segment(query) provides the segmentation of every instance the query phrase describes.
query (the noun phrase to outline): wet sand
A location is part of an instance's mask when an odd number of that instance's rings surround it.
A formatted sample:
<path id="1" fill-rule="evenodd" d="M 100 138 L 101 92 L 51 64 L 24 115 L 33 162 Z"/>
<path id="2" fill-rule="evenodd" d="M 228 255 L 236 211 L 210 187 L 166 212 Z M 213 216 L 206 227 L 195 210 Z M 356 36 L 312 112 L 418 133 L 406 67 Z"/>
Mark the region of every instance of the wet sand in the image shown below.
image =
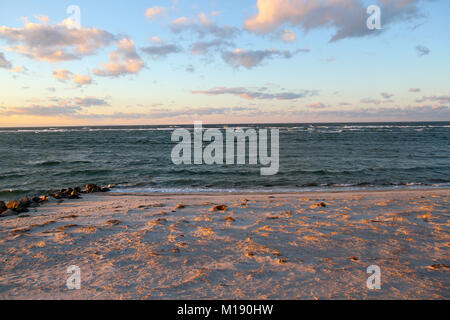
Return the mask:
<path id="1" fill-rule="evenodd" d="M 20 216 L 0 219 L 0 299 L 450 299 L 450 260 L 449 189 L 437 190 L 419 190 L 324 193 L 168 195 L 118 194 L 100 194 L 84 195 L 83 199 L 45 205 Z M 66 287 L 67 269 L 71 264 L 81 268 L 81 290 L 70 290 Z M 366 271 L 372 264 L 381 268 L 381 290 L 369 290 L 366 285 L 369 275 Z"/>

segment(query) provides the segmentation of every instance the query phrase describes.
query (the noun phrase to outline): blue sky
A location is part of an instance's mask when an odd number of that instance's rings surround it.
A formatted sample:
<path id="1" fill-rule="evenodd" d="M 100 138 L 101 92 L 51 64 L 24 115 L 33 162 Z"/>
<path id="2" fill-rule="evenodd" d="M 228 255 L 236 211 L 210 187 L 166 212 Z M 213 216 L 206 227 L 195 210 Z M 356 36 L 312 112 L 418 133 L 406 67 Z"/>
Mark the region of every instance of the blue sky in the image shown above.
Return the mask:
<path id="1" fill-rule="evenodd" d="M 450 63 L 448 59 L 450 44 L 448 40 L 450 2 L 442 0 L 262 0 L 228 1 L 23 1 L 3 1 L 0 5 L 0 78 L 2 85 L 0 100 L 0 126 L 131 124 L 188 124 L 198 120 L 210 123 L 274 122 L 324 122 L 450 120 Z M 381 30 L 368 30 L 366 8 L 373 3 L 381 8 Z M 66 9 L 75 4 L 80 10 L 80 27 L 74 29 L 67 23 L 76 20 Z"/>

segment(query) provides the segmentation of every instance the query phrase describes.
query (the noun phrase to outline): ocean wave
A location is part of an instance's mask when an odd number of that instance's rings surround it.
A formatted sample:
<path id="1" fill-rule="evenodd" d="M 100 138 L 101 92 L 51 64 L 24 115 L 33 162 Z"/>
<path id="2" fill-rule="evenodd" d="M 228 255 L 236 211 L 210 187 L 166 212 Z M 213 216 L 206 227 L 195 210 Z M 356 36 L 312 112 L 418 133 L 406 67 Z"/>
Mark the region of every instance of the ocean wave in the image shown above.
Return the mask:
<path id="1" fill-rule="evenodd" d="M 430 189 L 450 187 L 450 182 L 430 184 L 412 182 L 410 183 L 404 183 L 381 185 L 363 184 L 365 183 L 355 184 L 338 184 L 314 186 L 286 187 L 233 187 L 233 188 L 197 187 L 127 187 L 119 185 L 111 192 L 122 193 L 156 193 L 185 194 L 208 193 L 256 193 L 260 192 L 269 193 L 299 192 L 334 191 L 354 191 L 363 190 L 368 191 L 372 190 L 413 189 Z"/>
<path id="2" fill-rule="evenodd" d="M 42 161 L 31 161 L 27 162 L 27 165 L 47 167 L 62 165 L 68 165 L 85 164 L 89 164 L 93 163 L 93 161 L 85 160 L 74 160 L 70 161 L 58 160 L 44 160 Z"/>

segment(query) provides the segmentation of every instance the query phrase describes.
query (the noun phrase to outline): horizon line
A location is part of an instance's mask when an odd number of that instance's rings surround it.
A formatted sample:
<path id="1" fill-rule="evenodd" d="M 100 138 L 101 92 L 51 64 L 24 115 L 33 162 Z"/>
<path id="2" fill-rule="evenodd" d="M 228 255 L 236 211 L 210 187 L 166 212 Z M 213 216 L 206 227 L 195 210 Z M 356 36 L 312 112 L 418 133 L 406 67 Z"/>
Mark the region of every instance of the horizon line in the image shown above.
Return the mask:
<path id="1" fill-rule="evenodd" d="M 317 122 L 265 122 L 243 123 L 204 123 L 202 124 L 208 126 L 225 125 L 275 125 L 298 124 L 302 125 L 313 124 L 380 124 L 403 123 L 450 123 L 450 120 L 413 121 L 409 120 L 410 121 L 364 121 L 356 122 L 358 121 L 338 122 L 323 122 L 319 121 Z M 193 126 L 194 123 L 185 123 L 183 124 L 127 124 L 93 125 L 66 125 L 62 126 L 58 125 L 36 126 L 0 126 L 0 129 L 41 128 L 48 128 L 52 127 L 59 128 L 72 128 L 95 127 L 152 127 L 175 126 Z"/>

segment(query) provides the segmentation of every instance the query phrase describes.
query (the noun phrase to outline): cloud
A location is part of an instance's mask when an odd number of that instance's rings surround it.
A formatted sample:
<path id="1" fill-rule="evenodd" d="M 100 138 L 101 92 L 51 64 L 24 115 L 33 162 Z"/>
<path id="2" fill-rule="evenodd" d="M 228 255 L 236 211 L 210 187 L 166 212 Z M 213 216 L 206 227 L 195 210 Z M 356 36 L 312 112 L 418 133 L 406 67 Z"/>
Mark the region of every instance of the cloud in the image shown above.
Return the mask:
<path id="1" fill-rule="evenodd" d="M 29 107 L 16 107 L 6 108 L 6 111 L 0 111 L 0 114 L 4 116 L 27 115 L 38 116 L 42 117 L 55 116 L 64 116 L 73 115 L 77 113 L 83 109 L 79 106 L 49 106 L 33 105 Z"/>
<path id="2" fill-rule="evenodd" d="M 409 106 L 402 108 L 398 107 L 386 108 L 369 108 L 361 109 L 339 110 L 321 110 L 307 111 L 299 110 L 290 112 L 290 117 L 294 119 L 298 116 L 304 119 L 311 119 L 308 121 L 315 121 L 328 122 L 332 119 L 338 122 L 345 122 L 349 121 L 360 122 L 366 121 L 370 122 L 393 121 L 435 121 L 450 118 L 450 109 L 446 106 L 421 105 L 419 106 Z"/>
<path id="3" fill-rule="evenodd" d="M 426 101 L 432 102 L 436 102 L 442 104 L 450 104 L 450 93 L 449 95 L 437 96 L 424 96 L 421 98 L 416 99 L 415 102 L 419 103 L 428 102 Z"/>
<path id="4" fill-rule="evenodd" d="M 265 87 L 259 88 L 256 90 L 252 90 L 242 87 L 229 88 L 225 87 L 218 87 L 207 90 L 191 91 L 192 94 L 200 94 L 212 96 L 221 95 L 233 95 L 238 96 L 244 99 L 251 100 L 255 99 L 268 100 L 293 100 L 303 98 L 308 96 L 312 96 L 317 95 L 316 91 L 307 90 L 303 90 L 298 92 L 290 92 L 270 93 L 266 92 L 267 88 Z"/>
<path id="5" fill-rule="evenodd" d="M 170 27 L 173 33 L 178 34 L 184 32 L 192 32 L 196 34 L 201 38 L 210 35 L 219 38 L 225 38 L 229 39 L 237 35 L 240 31 L 239 29 L 234 27 L 228 26 L 219 26 L 214 22 L 210 21 L 204 13 L 200 13 L 198 18 L 190 19 L 186 17 L 181 17 L 174 20 L 170 25 Z"/>
<path id="6" fill-rule="evenodd" d="M 419 45 L 415 47 L 416 51 L 419 56 L 423 56 L 428 55 L 431 51 L 427 47 L 420 45 Z"/>
<path id="7" fill-rule="evenodd" d="M 191 51 L 193 54 L 200 55 L 208 54 L 211 49 L 221 49 L 221 48 L 233 46 L 233 43 L 224 40 L 218 39 L 213 39 L 215 40 L 207 41 L 203 41 L 195 42 L 195 43 L 191 45 Z"/>
<path id="8" fill-rule="evenodd" d="M 64 69 L 58 69 L 53 72 L 53 77 L 61 81 L 67 81 L 71 79 L 73 79 L 74 83 L 78 86 L 80 86 L 92 84 L 92 77 L 88 75 L 75 74 L 68 70 Z"/>
<path id="9" fill-rule="evenodd" d="M 77 97 L 70 99 L 50 99 L 54 100 L 55 104 L 49 105 L 34 104 L 27 107 L 14 107 L 4 108 L 3 111 L 0 111 L 0 115 L 4 116 L 29 115 L 43 117 L 51 117 L 68 116 L 73 117 L 79 114 L 85 108 L 89 108 L 95 106 L 110 106 L 106 99 L 91 97 Z"/>
<path id="10" fill-rule="evenodd" d="M 5 47 L 7 50 L 20 53 L 32 59 L 42 61 L 53 62 L 57 62 L 80 59 L 85 56 L 95 54 L 99 48 L 108 46 L 114 40 L 114 36 L 106 31 L 95 28 L 72 28 L 66 20 L 59 24 L 42 24 L 29 22 L 25 19 L 25 24 L 23 28 L 12 28 L 5 26 L 0 26 L 0 38 L 6 41 L 10 46 Z"/>
<path id="11" fill-rule="evenodd" d="M 377 105 L 381 104 L 381 101 L 379 99 L 367 98 L 363 98 L 365 99 L 361 99 L 360 102 L 366 104 L 373 104 Z"/>
<path id="12" fill-rule="evenodd" d="M 19 65 L 9 69 L 9 71 L 16 73 L 26 73 L 26 72 L 28 69 L 26 67 Z"/>
<path id="13" fill-rule="evenodd" d="M 385 92 L 381 93 L 381 96 L 386 99 L 389 99 L 393 97 L 394 95 L 395 94 L 386 93 L 388 92 Z"/>
<path id="14" fill-rule="evenodd" d="M 307 104 L 306 107 L 308 108 L 317 109 L 321 109 L 326 108 L 326 105 L 320 102 L 314 102 L 316 103 Z"/>
<path id="15" fill-rule="evenodd" d="M 152 42 L 158 43 L 162 43 L 164 42 L 161 38 L 157 36 L 154 36 L 150 38 L 149 41 Z"/>
<path id="16" fill-rule="evenodd" d="M 282 36 L 283 41 L 288 42 L 295 42 L 297 38 L 296 33 L 290 30 L 287 30 L 287 29 L 283 31 Z"/>
<path id="17" fill-rule="evenodd" d="M 242 117 L 249 117 L 253 118 L 263 116 L 267 119 L 274 119 L 274 117 L 281 117 L 278 119 L 288 119 L 292 122 L 306 121 L 317 122 L 324 122 L 337 121 L 342 122 L 353 121 L 357 122 L 368 121 L 434 121 L 450 118 L 450 110 L 448 106 L 426 105 L 408 106 L 404 108 L 397 107 L 387 108 L 375 108 L 340 110 L 327 110 L 320 107 L 320 103 L 317 103 L 318 108 L 313 107 L 307 110 L 262 110 L 257 107 L 202 107 L 187 107 L 182 109 L 176 110 L 166 108 L 154 109 L 150 112 L 146 113 L 128 113 L 116 112 L 107 114 L 89 113 L 84 113 L 82 107 L 75 105 L 66 106 L 54 105 L 49 106 L 35 105 L 25 108 L 4 108 L 0 107 L 0 115 L 4 116 L 27 115 L 46 117 L 63 117 L 73 119 L 92 119 L 96 120 L 115 119 L 182 119 L 190 121 L 196 117 L 201 116 L 223 116 L 230 117 L 235 116 L 235 119 L 242 119 Z"/>
<path id="18" fill-rule="evenodd" d="M 54 78 L 59 80 L 61 81 L 65 81 L 70 80 L 72 74 L 69 70 L 63 69 L 58 69 L 53 72 L 53 74 Z"/>
<path id="19" fill-rule="evenodd" d="M 148 55 L 149 55 L 155 58 L 156 57 L 165 57 L 169 55 L 174 53 L 178 53 L 182 51 L 182 48 L 176 45 L 167 44 L 167 45 L 148 46 L 148 47 L 141 48 L 142 51 Z"/>
<path id="20" fill-rule="evenodd" d="M 118 77 L 123 75 L 132 74 L 136 74 L 144 67 L 144 63 L 138 54 L 137 55 L 135 44 L 133 40 L 128 38 L 124 38 L 116 43 L 118 49 L 110 53 L 110 61 L 106 63 L 100 68 L 95 68 L 93 72 L 96 76 L 113 77 Z"/>
<path id="21" fill-rule="evenodd" d="M 5 69 L 6 69 L 11 72 L 16 73 L 25 73 L 27 70 L 27 68 L 23 66 L 20 65 L 13 67 L 12 63 L 6 59 L 3 52 L 0 52 L 0 68 Z"/>
<path id="22" fill-rule="evenodd" d="M 44 15 L 41 15 L 40 14 L 33 16 L 42 24 L 48 24 L 50 22 L 50 18 L 48 16 Z"/>
<path id="23" fill-rule="evenodd" d="M 160 16 L 166 14 L 167 10 L 168 9 L 164 7 L 154 6 L 155 7 L 147 8 L 145 14 L 145 15 L 148 19 L 152 19 L 158 16 Z"/>
<path id="24" fill-rule="evenodd" d="M 368 16 L 366 13 L 366 6 L 363 0 L 258 0 L 257 5 L 258 13 L 245 21 L 244 26 L 247 30 L 262 34 L 264 34 L 278 30 L 281 26 L 286 25 L 297 26 L 301 28 L 306 32 L 319 28 L 332 28 L 336 31 L 330 42 L 352 37 L 359 37 L 378 34 L 382 30 L 373 31 L 368 29 L 366 23 Z M 399 1 L 391 0 L 378 0 L 377 3 L 380 6 L 382 14 L 382 22 L 384 27 L 394 22 L 408 20 L 419 17 L 417 4 L 420 0 L 403 0 Z"/>
<path id="25" fill-rule="evenodd" d="M 194 73 L 195 71 L 195 69 L 193 65 L 191 64 L 187 66 L 186 69 L 187 72 Z"/>
<path id="26" fill-rule="evenodd" d="M 229 114 L 233 108 L 219 108 L 201 107 L 189 108 L 189 107 L 182 110 L 177 110 L 161 109 L 153 110 L 151 113 L 151 118 L 161 118 L 184 117 L 203 116 L 214 115 L 222 115 Z"/>
<path id="27" fill-rule="evenodd" d="M 79 106 L 85 107 L 100 106 L 109 106 L 109 104 L 106 100 L 106 99 L 91 97 L 78 98 L 80 97 L 74 99 L 74 103 Z"/>
<path id="28" fill-rule="evenodd" d="M 242 111 L 253 110 L 250 108 L 226 108 L 228 107 L 220 108 L 200 107 L 190 108 L 188 107 L 181 110 L 159 109 L 155 109 L 148 113 L 122 113 L 118 112 L 111 114 L 80 114 L 76 115 L 76 118 L 91 119 L 153 119 L 186 118 L 191 118 L 201 116 L 228 115 L 237 113 L 241 114 Z"/>
<path id="29" fill-rule="evenodd" d="M 88 75 L 73 74 L 73 78 L 75 83 L 79 86 L 87 85 L 92 84 L 92 77 Z"/>
<path id="30" fill-rule="evenodd" d="M 130 113 L 114 112 L 116 113 L 108 114 L 77 114 L 72 117 L 72 118 L 81 119 L 101 120 L 116 119 L 122 119 L 124 120 L 129 119 L 145 119 L 150 118 L 150 115 L 145 113 Z"/>
<path id="31" fill-rule="evenodd" d="M 8 69 L 12 68 L 12 66 L 11 62 L 6 59 L 3 52 L 0 52 L 0 68 Z"/>
<path id="32" fill-rule="evenodd" d="M 264 61 L 262 60 L 270 59 L 274 57 L 281 57 L 287 59 L 291 58 L 294 55 L 299 52 L 309 52 L 309 49 L 299 49 L 293 52 L 287 51 L 281 51 L 276 49 L 256 50 L 246 50 L 238 48 L 233 51 L 226 51 L 222 53 L 222 57 L 224 61 L 230 65 L 235 68 L 244 67 L 250 69 L 259 65 Z"/>

